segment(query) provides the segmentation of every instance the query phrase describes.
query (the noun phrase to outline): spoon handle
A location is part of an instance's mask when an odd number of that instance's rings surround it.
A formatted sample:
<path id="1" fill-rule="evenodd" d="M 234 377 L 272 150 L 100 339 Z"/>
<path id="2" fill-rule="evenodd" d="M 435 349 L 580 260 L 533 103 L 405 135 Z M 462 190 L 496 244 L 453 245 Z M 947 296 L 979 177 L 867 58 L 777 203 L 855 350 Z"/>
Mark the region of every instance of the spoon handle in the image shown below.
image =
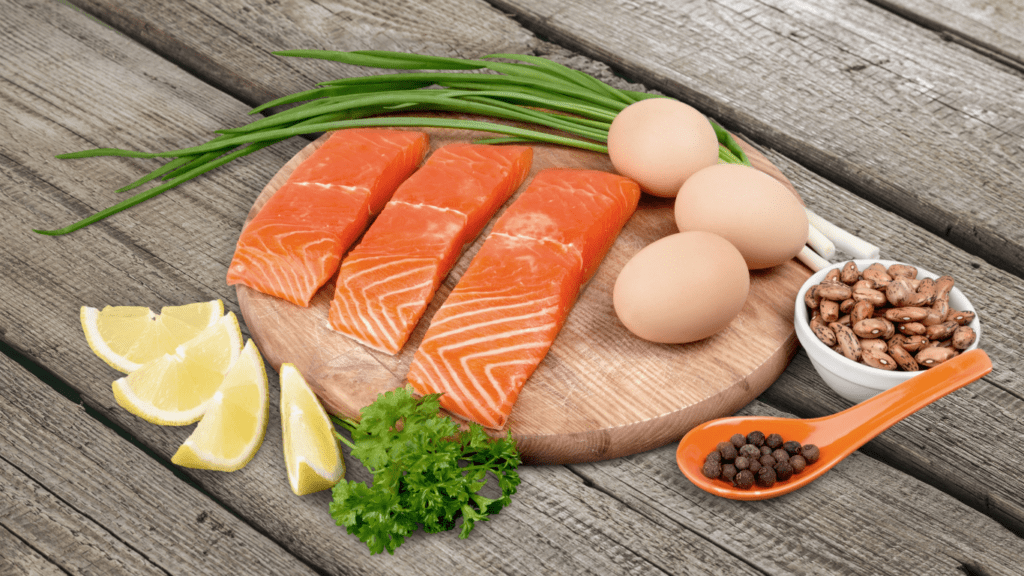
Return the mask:
<path id="1" fill-rule="evenodd" d="M 898 385 L 839 413 L 816 419 L 823 424 L 827 423 L 827 431 L 823 431 L 828 438 L 820 438 L 820 442 L 825 443 L 845 437 L 849 439 L 843 454 L 849 454 L 902 419 L 934 401 L 988 374 L 992 369 L 991 360 L 983 350 L 976 349 L 965 352 Z"/>

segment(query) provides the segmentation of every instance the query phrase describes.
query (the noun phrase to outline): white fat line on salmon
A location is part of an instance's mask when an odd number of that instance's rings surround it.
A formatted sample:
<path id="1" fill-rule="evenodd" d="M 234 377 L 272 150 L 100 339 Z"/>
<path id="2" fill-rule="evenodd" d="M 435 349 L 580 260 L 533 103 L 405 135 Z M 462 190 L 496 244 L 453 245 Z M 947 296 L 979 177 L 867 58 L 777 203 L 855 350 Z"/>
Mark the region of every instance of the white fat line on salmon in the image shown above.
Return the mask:
<path id="1" fill-rule="evenodd" d="M 476 377 L 476 373 L 470 369 L 469 364 L 473 359 L 520 351 L 539 349 L 541 358 L 550 345 L 546 340 L 533 343 L 529 342 L 516 345 L 460 357 L 459 362 L 464 374 L 468 377 L 474 388 L 482 397 L 487 392 L 482 383 Z M 497 398 L 493 405 L 499 405 L 504 402 L 508 395 L 508 391 L 501 385 L 502 383 L 488 375 L 485 368 L 485 374 L 491 387 L 497 394 Z M 531 358 L 527 363 L 533 363 Z"/>
<path id="2" fill-rule="evenodd" d="M 497 319 L 484 322 L 479 322 L 450 330 L 434 334 L 429 337 L 424 339 L 421 345 L 430 342 L 443 338 L 452 337 L 457 334 L 478 329 L 483 327 L 517 322 L 539 317 L 550 316 L 557 310 L 557 306 L 551 306 L 529 314 Z M 479 338 L 466 341 L 460 344 L 467 345 L 471 343 L 484 342 L 496 339 L 510 335 L 517 335 L 521 332 L 515 331 L 511 331 L 502 333 L 492 337 Z M 437 325 L 432 323 L 431 328 Z"/>
<path id="3" fill-rule="evenodd" d="M 337 184 L 307 181 L 303 182 L 290 182 L 292 185 L 308 187 L 332 188 L 336 188 L 346 192 L 358 192 L 369 193 L 369 190 L 365 186 Z"/>
<path id="4" fill-rule="evenodd" d="M 475 315 L 489 313 L 500 310 L 508 310 L 533 305 L 544 305 L 551 301 L 557 302 L 558 298 L 554 296 L 534 299 L 526 295 L 514 303 L 503 305 L 487 307 L 475 307 L 468 311 L 450 315 L 443 318 L 432 321 L 431 327 L 438 326 L 457 319 L 469 317 Z M 451 303 L 446 302 L 445 306 L 451 310 L 457 305 L 462 306 L 483 303 L 489 300 L 509 300 L 508 296 L 498 296 L 494 297 L 482 297 L 469 300 L 462 300 Z M 557 308 L 557 306 L 551 306 L 548 310 Z"/>
<path id="5" fill-rule="evenodd" d="M 510 234 L 503 232 L 496 232 L 492 231 L 491 235 L 504 237 L 513 240 L 535 242 L 539 242 L 556 245 L 562 248 L 564 252 L 573 253 L 580 261 L 580 268 L 582 269 L 582 250 L 572 243 L 566 244 L 552 238 L 542 237 L 535 237 L 518 234 Z"/>
<path id="6" fill-rule="evenodd" d="M 422 356 L 419 372 L 435 391 L 458 390 L 461 394 L 453 395 L 451 399 L 469 398 L 474 396 L 473 390 L 477 392 L 476 396 L 482 399 L 491 399 L 492 406 L 498 404 L 507 397 L 507 393 L 503 390 L 498 381 L 488 376 L 488 379 L 494 387 L 493 391 L 486 390 L 474 376 L 468 365 L 470 359 L 521 350 L 526 350 L 539 348 L 542 355 L 551 344 L 545 341 L 539 341 L 535 343 L 523 343 L 513 346 L 482 352 L 467 356 L 457 358 L 462 371 L 458 373 L 452 361 L 439 349 L 436 355 Z M 465 375 L 469 377 L 473 389 L 469 389 L 467 381 L 460 376 Z M 549 329 L 554 327 L 554 323 L 533 330 Z M 533 363 L 533 359 L 525 359 L 523 363 Z M 499 395 L 497 400 L 492 396 L 492 392 Z M 437 359 L 442 360 L 443 366 L 437 364 Z M 428 374 L 428 370 L 434 374 Z"/>
<path id="7" fill-rule="evenodd" d="M 418 208 L 427 208 L 436 210 L 440 212 L 453 213 L 462 216 L 464 223 L 468 215 L 452 208 L 443 207 L 422 203 L 412 203 L 394 199 L 389 202 L 389 204 L 397 204 Z"/>
<path id="8" fill-rule="evenodd" d="M 414 291 L 433 286 L 433 279 L 429 278 L 422 282 L 409 286 L 404 286 L 398 290 L 393 290 L 372 298 L 368 291 L 378 286 L 392 283 L 393 280 L 416 275 L 426 268 L 429 272 L 430 266 L 425 266 L 390 276 L 362 287 L 357 287 L 353 294 L 353 304 L 358 307 L 360 301 L 366 303 L 368 310 L 376 310 L 369 305 L 373 301 L 383 304 L 383 298 L 405 292 Z M 391 334 L 402 332 L 390 315 L 382 311 L 381 315 L 387 322 L 391 329 Z M 382 332 L 388 332 L 388 330 L 374 317 L 375 322 Z M 394 339 L 390 338 L 392 345 L 398 345 Z M 346 280 L 345 286 L 350 286 Z"/>

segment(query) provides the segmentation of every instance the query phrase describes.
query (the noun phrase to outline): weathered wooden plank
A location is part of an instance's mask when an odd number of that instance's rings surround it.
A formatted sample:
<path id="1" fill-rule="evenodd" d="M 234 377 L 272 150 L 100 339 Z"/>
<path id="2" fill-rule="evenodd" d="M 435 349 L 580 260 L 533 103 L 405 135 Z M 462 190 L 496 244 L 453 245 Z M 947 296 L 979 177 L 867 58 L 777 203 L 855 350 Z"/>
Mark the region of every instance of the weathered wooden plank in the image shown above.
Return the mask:
<path id="1" fill-rule="evenodd" d="M 1020 293 L 1014 288 L 1002 293 L 1003 288 L 1017 287 L 1020 283 L 1014 276 L 1000 272 L 996 268 L 981 264 L 981 260 L 964 252 L 951 249 L 950 245 L 914 226 L 907 225 L 905 221 L 858 199 L 821 179 L 812 178 L 809 171 L 802 169 L 790 159 L 784 159 L 776 155 L 788 167 L 786 172 L 801 171 L 801 192 L 813 202 L 812 206 L 842 226 L 871 239 L 877 244 L 885 246 L 885 256 L 907 259 L 934 270 L 952 272 L 963 282 L 968 293 L 982 310 L 993 310 L 1001 311 L 1017 309 Z M 985 423 L 986 414 L 1008 414 L 1011 419 L 1024 411 L 1021 400 L 1024 396 L 1024 384 L 1014 362 L 1015 355 L 1019 353 L 1019 346 L 1013 337 L 1020 327 L 1014 324 L 1006 326 L 1006 333 L 1001 325 L 990 326 L 985 324 L 985 343 L 997 362 L 997 371 L 985 380 L 995 386 L 984 383 L 972 387 L 986 400 L 978 404 L 963 402 L 964 406 L 947 408 L 954 401 L 948 400 L 931 410 L 940 410 L 939 418 L 966 418 L 984 428 L 986 436 L 995 436 L 1007 424 L 1004 419 L 996 417 L 994 422 Z M 972 473 L 956 470 L 958 462 L 954 457 L 944 461 L 940 470 L 935 472 L 920 471 L 919 476 L 953 491 L 980 509 L 986 510 L 1016 529 L 1021 529 L 1024 514 L 1018 496 L 1018 480 L 1008 472 L 994 481 L 996 498 L 988 488 L 981 488 L 988 483 Z M 643 11 L 637 8 L 637 14 L 627 15 L 612 19 L 596 16 L 578 23 L 571 10 L 556 16 L 545 12 L 543 22 L 538 12 L 526 12 L 522 5 L 516 5 L 522 19 L 546 33 L 558 32 L 559 37 L 585 47 L 580 36 L 602 28 L 614 20 L 627 28 L 640 26 L 635 22 L 647 20 L 637 15 Z M 844 404 L 820 384 L 805 362 L 795 373 L 801 374 L 801 382 L 815 387 L 815 400 L 786 399 L 777 395 L 770 397 L 788 409 L 808 413 L 803 405 L 816 405 L 816 414 L 833 411 Z M 168 33 L 184 43 L 198 43 L 209 34 L 209 23 L 201 26 L 173 14 L 149 12 L 153 15 L 144 17 L 157 19 Z M 893 462 L 912 461 L 909 457 L 901 458 L 900 454 L 928 442 L 945 442 L 950 440 L 929 440 L 929 434 L 919 436 L 915 434 L 893 448 L 889 460 Z M 608 31 L 608 50 L 595 52 L 611 57 L 617 54 L 634 54 L 633 44 L 627 49 L 626 30 L 615 33 Z M 666 42 L 697 42 L 686 35 L 666 33 L 656 39 L 649 38 L 654 32 L 637 30 L 637 34 L 651 46 L 659 46 Z M 739 25 L 726 21 L 718 22 L 708 10 L 697 11 L 695 27 L 707 20 L 722 29 L 720 33 L 730 33 L 731 28 Z M 713 82 L 732 82 L 724 74 L 710 72 L 704 76 L 689 78 L 694 84 L 705 86 Z M 943 48 L 933 38 L 921 39 L 919 30 L 915 41 L 925 42 L 935 57 L 941 56 Z M 765 86 L 765 79 L 759 77 L 755 80 L 747 76 L 745 92 L 754 92 Z M 862 46 L 860 51 L 870 51 L 893 41 L 881 31 L 871 37 L 880 43 L 874 48 Z M 935 198 L 964 196 L 949 186 L 936 189 Z M 663 70 L 665 76 L 646 76 L 663 84 L 671 79 L 678 84 L 679 74 Z M 645 61 L 658 62 L 664 55 L 654 54 L 642 46 L 637 49 Z M 821 72 L 813 68 L 807 78 L 791 72 L 792 83 L 809 82 Z M 578 57 L 569 63 L 580 68 L 588 68 L 594 64 Z M 864 8 L 875 22 L 882 18 L 884 23 L 891 22 L 879 12 Z M 710 66 L 707 57 L 695 57 L 692 65 Z M 802 24 L 797 37 L 808 38 L 809 24 Z M 873 150 L 884 143 L 859 143 L 863 150 Z M 755 7 L 748 10 L 740 20 L 754 18 L 759 9 Z M 815 112 L 825 114 L 827 103 L 817 103 L 812 107 Z M 172 19 L 177 19 L 182 30 L 173 33 Z M 893 30 L 902 31 L 906 23 L 893 22 Z M 946 260 L 948 254 L 954 254 L 955 266 L 948 266 Z M 655 6 L 643 8 L 654 13 L 668 8 Z M 829 209 L 828 205 L 849 206 L 846 211 Z M 989 64 L 981 62 L 990 75 L 998 76 Z M 768 84 L 767 93 L 775 93 L 782 89 Z M 227 54 L 215 58 L 230 61 L 235 57 Z M 94 0 L 90 0 L 90 6 L 98 10 L 101 5 Z M 761 107 L 765 106 L 764 99 L 759 94 L 757 101 Z M 643 69 L 648 66 L 638 59 L 636 66 Z M 814 200 L 814 194 L 823 194 L 820 203 Z M 550 6 L 537 6 L 530 10 L 550 9 Z M 915 474 L 919 467 L 908 466 L 908 470 Z M 316 29 L 310 31 L 310 37 L 318 37 Z M 256 70 L 251 74 L 262 78 L 262 72 Z M 748 51 L 753 49 L 744 44 L 739 49 Z M 683 94 L 691 94 L 686 86 L 682 86 Z M 664 24 L 652 23 L 653 31 Z M 936 138 L 931 138 L 925 146 L 936 143 Z M 721 13 L 732 13 L 724 8 L 717 8 Z M 832 23 L 833 27 L 855 25 Z M 786 51 L 801 51 L 800 45 Z M 883 228 L 876 224 L 881 221 L 887 222 Z M 691 60 L 680 60 L 680 67 Z M 684 19 L 681 11 L 674 17 Z M 704 43 L 718 40 L 713 36 Z M 805 390 L 799 389 L 795 393 L 806 394 Z M 610 7 L 611 14 L 620 8 Z M 785 17 L 785 12 L 779 12 L 776 16 Z M 964 56 L 957 53 L 962 65 Z M 900 235 L 907 231 L 905 242 Z M 921 246 L 935 248 L 922 251 Z M 608 21 L 597 25 L 600 18 Z M 837 94 L 830 94 L 831 98 L 839 98 Z M 794 109 L 793 114 L 804 113 Z M 1014 217 L 1011 213 L 1008 217 L 1011 222 Z M 746 115 L 756 124 L 753 116 Z M 995 287 L 990 291 L 985 288 L 989 286 Z M 787 118 L 783 125 L 791 123 Z M 246 20 L 247 25 L 255 21 Z M 669 50 L 664 54 L 675 54 Z M 969 411 L 969 417 L 962 412 Z"/>
<path id="2" fill-rule="evenodd" d="M 85 409 L 63 397 L 6 356 L 0 354 L 0 426 L 4 432 L 0 439 L 0 526 L 65 573 L 106 575 L 231 573 L 314 574 L 308 567 L 203 494 L 179 479 L 165 467 L 86 413 Z M 17 563 L 33 574 L 32 556 L 22 552 Z"/>
<path id="3" fill-rule="evenodd" d="M 690 102 L 731 127 L 765 143 L 871 201 L 1018 275 L 1024 274 L 1024 207 L 1010 199 L 1024 176 L 1024 77 L 966 48 L 942 41 L 936 34 L 862 0 L 769 0 L 661 2 L 573 1 L 554 4 L 540 0 L 497 0 L 492 4 L 512 14 L 534 32 L 612 65 L 630 78 Z"/>
<path id="4" fill-rule="evenodd" d="M 80 168 L 83 172 L 52 170 L 45 136 L 67 134 L 61 125 L 75 121 L 54 122 L 41 101 L 7 92 L 0 97 L 21 110 L 22 122 L 38 129 L 25 129 L 9 116 L 0 117 L 17 144 L 4 148 L 4 171 L 18 187 L 3 193 L 2 241 L 21 250 L 2 263 L 15 271 L 0 287 L 0 305 L 8 319 L 6 339 L 79 388 L 87 402 L 135 434 L 158 454 L 167 459 L 189 430 L 160 428 L 137 421 L 112 404 L 108 386 L 114 374 L 91 355 L 76 330 L 77 307 L 82 304 L 119 303 L 164 304 L 165 293 L 152 293 L 153 271 L 166 274 L 167 294 L 190 284 L 200 294 L 218 293 L 234 238 L 194 237 L 205 232 L 199 227 L 170 245 L 142 237 L 167 238 L 178 227 L 192 222 L 206 209 L 229 213 L 237 199 L 206 198 L 209 207 L 180 202 L 161 209 L 144 207 L 90 230 L 48 244 L 22 234 L 15 225 L 55 210 L 50 197 L 76 194 L 87 201 L 104 189 L 81 175 L 128 178 L 134 167 L 115 163 Z M 443 574 L 475 570 L 485 573 L 681 573 L 778 573 L 735 560 L 747 553 L 705 540 L 709 534 L 676 522 L 660 524 L 616 490 L 578 480 L 564 467 L 524 468 L 524 482 L 514 504 L 494 521 L 480 525 L 468 541 L 458 541 L 454 535 L 414 536 L 394 558 L 367 558 L 360 544 L 331 523 L 325 514 L 326 493 L 299 500 L 288 493 L 280 462 L 275 403 L 266 444 L 248 468 L 235 474 L 188 473 L 198 484 L 290 550 L 327 572 Z M 76 20 L 63 21 L 61 12 L 41 12 L 46 27 L 24 16 L 21 25 L 27 35 L 45 34 L 59 42 L 78 42 L 63 37 L 59 26 L 68 26 L 77 37 L 88 36 L 103 52 L 121 58 L 134 47 Z M 76 75 L 95 64 L 88 49 L 78 45 L 73 59 L 58 71 L 93 111 L 122 106 L 119 114 L 135 115 L 134 102 L 94 93 Z M 795 523 L 774 518 L 771 506 L 764 506 L 748 528 L 800 542 L 818 537 Z M 858 569 L 873 573 L 906 573 L 907 565 L 895 564 L 902 572 L 888 572 L 884 564 L 891 541 L 875 538 Z M 203 180 L 203 186 L 215 192 L 237 179 L 240 187 L 258 178 L 261 168 L 240 168 Z M 733 520 L 726 512 L 737 504 L 710 498 L 706 508 L 694 513 L 724 524 Z M 841 496 L 883 518 L 888 505 L 858 492 Z M 212 105 L 222 101 L 216 93 L 183 80 L 178 89 Z M 135 87 L 134 101 L 151 103 L 163 112 L 159 87 Z M 72 278 L 104 298 L 92 303 L 61 280 L 46 280 L 59 274 Z M 921 549 L 916 533 L 895 533 L 901 549 Z M 173 76 L 157 59 L 142 62 L 155 79 Z M 807 563 L 822 550 L 812 543 L 789 554 Z M 672 474 L 671 458 L 651 453 L 658 469 Z M 686 499 L 670 498 L 656 503 L 667 508 L 693 507 Z M 930 517 L 932 534 L 948 523 L 943 516 Z M 149 121 L 162 129 L 168 121 L 155 112 Z M 845 512 L 824 502 L 820 515 Z M 115 138 L 109 127 L 97 131 L 96 139 Z M 96 254 L 89 251 L 113 241 L 123 242 Z M 177 120 L 183 127 L 194 126 L 187 113 Z M 34 333 L 13 330 L 16 325 L 33 325 Z M 136 82 L 131 68 L 115 72 Z M 48 96 L 55 86 L 44 82 L 40 94 Z M 268 179 L 279 165 L 262 168 Z M 236 226 L 240 226 L 245 210 L 238 211 Z M 989 527 L 977 514 L 971 521 Z M 270 153 L 268 162 L 284 161 Z M 23 66 L 39 66 L 29 59 Z"/>
<path id="5" fill-rule="evenodd" d="M 64 574 L 58 567 L 41 555 L 30 546 L 0 524 L 0 548 L 3 552 L 0 556 L 0 573 L 11 576 L 60 576 Z"/>
<path id="6" fill-rule="evenodd" d="M 959 575 L 964 574 L 1019 575 L 1019 560 L 1024 542 L 1008 530 L 935 489 L 878 463 L 858 451 L 813 483 L 784 497 L 758 502 L 726 501 L 696 488 L 682 476 L 674 465 L 674 447 L 670 446 L 606 463 L 570 465 L 589 485 L 616 496 L 616 505 L 638 510 L 654 523 L 683 526 L 706 535 L 715 544 L 737 552 L 745 564 L 768 574 L 872 574 Z M 739 413 L 788 416 L 756 401 Z M 707 508 L 716 510 L 713 516 L 706 514 Z"/>
<path id="7" fill-rule="evenodd" d="M 219 2 L 123 3 L 100 0 L 69 0 L 74 4 L 147 46 L 206 81 L 253 106 L 287 94 L 312 88 L 317 82 L 366 73 L 367 69 L 333 63 L 273 57 L 270 51 L 299 49 L 359 50 L 364 49 L 408 51 L 412 45 L 424 53 L 456 57 L 476 57 L 484 54 L 521 50 L 523 45 L 535 41 L 530 33 L 517 26 L 484 2 L 371 2 L 348 1 L 324 3 L 287 0 L 270 5 L 246 0 L 231 0 Z"/>
<path id="8" fill-rule="evenodd" d="M 876 4 L 930 29 L 942 32 L 944 39 L 968 46 L 1019 70 L 1024 68 L 1024 42 L 1020 37 L 1024 15 L 1024 4 L 1019 0 L 1002 0 L 995 2 L 984 0 L 870 0 Z"/>

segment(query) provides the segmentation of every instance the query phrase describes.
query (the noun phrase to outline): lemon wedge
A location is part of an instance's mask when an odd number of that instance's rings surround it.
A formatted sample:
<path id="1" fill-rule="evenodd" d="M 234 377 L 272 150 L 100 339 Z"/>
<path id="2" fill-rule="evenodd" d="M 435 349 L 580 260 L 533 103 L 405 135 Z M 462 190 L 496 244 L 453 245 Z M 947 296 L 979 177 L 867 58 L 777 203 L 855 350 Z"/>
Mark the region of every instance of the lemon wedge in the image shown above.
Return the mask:
<path id="1" fill-rule="evenodd" d="M 198 421 L 204 413 L 208 403 L 217 391 L 230 367 L 239 357 L 242 347 L 242 337 L 235 313 L 230 312 L 177 348 L 173 353 L 166 353 L 112 383 L 114 396 L 121 406 L 133 414 L 150 422 L 163 425 L 185 425 Z"/>
<path id="2" fill-rule="evenodd" d="M 115 369 L 127 373 L 137 370 L 144 364 L 175 351 L 178 346 L 189 340 L 221 318 L 224 313 L 223 301 L 215 300 L 179 306 L 163 307 L 159 316 L 146 307 L 130 306 L 106 306 L 102 311 L 91 307 L 82 307 L 80 313 L 81 323 L 88 343 L 93 352 Z"/>
<path id="3" fill-rule="evenodd" d="M 344 476 L 345 466 L 337 441 L 333 434 L 333 426 L 325 410 L 299 371 L 293 364 L 283 363 L 280 370 L 281 402 L 280 401 L 284 456 L 289 482 L 293 492 L 300 496 L 331 488 Z"/>
<path id="4" fill-rule="evenodd" d="M 230 472 L 241 469 L 253 458 L 263 441 L 267 425 L 269 406 L 269 394 L 266 372 L 259 351 L 250 339 L 246 344 L 236 361 L 224 377 L 222 383 L 210 401 L 205 414 L 193 432 L 179 448 L 172 458 L 172 463 L 186 467 Z"/>

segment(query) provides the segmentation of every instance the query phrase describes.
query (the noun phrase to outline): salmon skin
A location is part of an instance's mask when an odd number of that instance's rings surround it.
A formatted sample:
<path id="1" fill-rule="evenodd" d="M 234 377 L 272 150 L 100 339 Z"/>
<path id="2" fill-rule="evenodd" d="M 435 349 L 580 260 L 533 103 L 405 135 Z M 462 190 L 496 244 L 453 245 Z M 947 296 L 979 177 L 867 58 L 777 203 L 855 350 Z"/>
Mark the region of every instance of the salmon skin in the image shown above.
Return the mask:
<path id="1" fill-rule="evenodd" d="M 421 168 L 402 184 L 358 245 L 347 255 L 342 263 L 329 315 L 330 327 L 368 346 L 390 354 L 399 353 L 441 284 L 465 247 L 476 238 L 499 207 L 507 201 L 529 173 L 533 150 L 527 146 L 506 146 L 453 143 L 436 150 Z"/>
<path id="2" fill-rule="evenodd" d="M 397 188 L 416 168 L 424 158 L 428 145 L 428 135 L 422 132 L 373 128 L 337 130 L 311 156 L 301 163 L 241 233 L 227 276 L 228 285 L 241 284 L 306 308 L 316 292 L 337 270 L 343 254 L 365 229 L 371 218 L 380 211 Z"/>
<path id="3" fill-rule="evenodd" d="M 582 285 L 596 272 L 598 265 L 637 206 L 641 190 L 633 180 L 605 172 L 586 170 L 552 169 L 541 171 L 513 204 L 502 214 L 459 282 L 433 318 L 411 364 L 408 379 L 418 394 L 441 393 L 441 407 L 466 419 L 496 430 L 504 426 L 522 387 L 549 350 L 577 298 Z"/>

